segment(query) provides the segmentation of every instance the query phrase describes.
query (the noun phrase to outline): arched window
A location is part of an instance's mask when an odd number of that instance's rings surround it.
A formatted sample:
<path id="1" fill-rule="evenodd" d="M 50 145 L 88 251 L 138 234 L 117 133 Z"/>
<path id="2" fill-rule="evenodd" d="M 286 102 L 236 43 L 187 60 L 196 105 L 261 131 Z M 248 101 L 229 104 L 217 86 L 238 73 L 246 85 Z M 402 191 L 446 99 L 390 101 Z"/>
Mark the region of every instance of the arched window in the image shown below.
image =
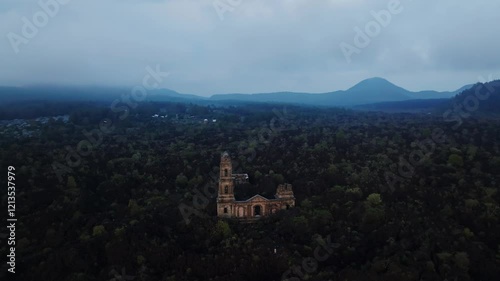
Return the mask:
<path id="1" fill-rule="evenodd" d="M 228 213 L 228 210 L 226 206 L 224 209 L 224 213 Z"/>
<path id="2" fill-rule="evenodd" d="M 228 194 L 228 188 L 227 184 L 224 188 L 224 193 L 227 194 Z"/>
<path id="3" fill-rule="evenodd" d="M 261 216 L 261 206 L 257 205 L 255 205 L 254 208 L 254 215 L 255 217 L 260 216 Z"/>
<path id="4" fill-rule="evenodd" d="M 224 176 L 227 177 L 228 175 L 228 169 L 225 169 L 224 172 Z"/>

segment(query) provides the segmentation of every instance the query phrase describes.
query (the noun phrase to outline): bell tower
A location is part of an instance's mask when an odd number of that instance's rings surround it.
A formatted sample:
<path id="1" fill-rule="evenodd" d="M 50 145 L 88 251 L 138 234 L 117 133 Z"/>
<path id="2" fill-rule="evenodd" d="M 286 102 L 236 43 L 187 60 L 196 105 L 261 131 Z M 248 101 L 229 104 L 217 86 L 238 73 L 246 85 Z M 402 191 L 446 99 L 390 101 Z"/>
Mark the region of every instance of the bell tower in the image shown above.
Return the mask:
<path id="1" fill-rule="evenodd" d="M 232 212 L 232 207 L 231 203 L 235 202 L 234 191 L 234 182 L 232 172 L 232 164 L 231 159 L 228 152 L 224 152 L 221 156 L 220 168 L 220 172 L 217 203 L 218 205 L 218 214 L 221 215 L 230 217 Z"/>

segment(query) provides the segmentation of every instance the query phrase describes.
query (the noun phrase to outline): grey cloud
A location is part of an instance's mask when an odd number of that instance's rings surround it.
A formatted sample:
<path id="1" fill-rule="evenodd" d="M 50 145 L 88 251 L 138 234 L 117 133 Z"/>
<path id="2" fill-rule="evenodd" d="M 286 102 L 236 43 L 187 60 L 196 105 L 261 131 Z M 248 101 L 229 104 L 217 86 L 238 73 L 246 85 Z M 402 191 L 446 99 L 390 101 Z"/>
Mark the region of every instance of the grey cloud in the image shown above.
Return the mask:
<path id="1" fill-rule="evenodd" d="M 349 65 L 338 45 L 343 41 L 352 44 L 355 26 L 362 28 L 373 18 L 370 12 L 385 9 L 390 0 L 269 1 L 263 0 L 244 0 L 231 12 L 224 13 L 224 21 L 220 20 L 211 0 L 123 1 L 73 0 L 61 8 L 27 45 L 20 45 L 20 54 L 14 53 L 7 38 L 9 32 L 21 33 L 23 15 L 29 18 L 40 9 L 35 1 L 4 0 L 0 5 L 0 85 L 20 85 L 37 83 L 87 84 L 132 86 L 140 82 L 146 66 L 159 64 L 172 75 L 161 86 L 183 92 L 204 95 L 232 92 L 266 92 L 286 90 L 293 91 L 324 92 L 347 88 L 367 77 L 380 76 L 411 90 L 435 89 L 440 90 L 452 90 L 468 83 L 476 82 L 479 76 L 500 76 L 500 58 L 495 52 L 500 48 L 499 27 L 495 22 L 500 5 L 499 1 L 401 0 L 403 11 L 392 17 L 391 23 L 380 32 L 360 54 L 354 54 Z"/>

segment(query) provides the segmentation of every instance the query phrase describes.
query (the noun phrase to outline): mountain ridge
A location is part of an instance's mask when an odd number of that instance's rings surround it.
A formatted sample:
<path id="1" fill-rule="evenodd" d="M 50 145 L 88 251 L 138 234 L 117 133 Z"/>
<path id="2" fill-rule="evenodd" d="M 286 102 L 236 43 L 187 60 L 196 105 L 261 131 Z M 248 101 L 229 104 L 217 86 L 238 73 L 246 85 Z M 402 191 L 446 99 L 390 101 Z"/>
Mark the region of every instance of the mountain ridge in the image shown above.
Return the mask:
<path id="1" fill-rule="evenodd" d="M 170 89 L 163 88 L 149 91 L 146 100 L 153 101 L 206 102 L 234 101 L 241 102 L 267 102 L 299 104 L 318 106 L 354 106 L 374 103 L 400 101 L 419 99 L 434 99 L 451 98 L 465 90 L 470 89 L 473 85 L 466 85 L 455 91 L 447 91 L 441 92 L 432 90 L 413 92 L 396 85 L 386 79 L 379 77 L 373 77 L 361 81 L 346 90 L 340 90 L 322 93 L 315 93 L 284 91 L 277 92 L 242 94 L 244 93 L 215 94 L 209 97 L 205 97 L 192 94 L 180 93 Z M 47 100 L 59 99 L 66 100 L 107 100 L 119 98 L 129 91 L 124 87 L 110 87 L 88 86 L 84 87 L 56 86 L 0 87 L 0 94 L 5 101 L 38 100 L 36 99 Z"/>

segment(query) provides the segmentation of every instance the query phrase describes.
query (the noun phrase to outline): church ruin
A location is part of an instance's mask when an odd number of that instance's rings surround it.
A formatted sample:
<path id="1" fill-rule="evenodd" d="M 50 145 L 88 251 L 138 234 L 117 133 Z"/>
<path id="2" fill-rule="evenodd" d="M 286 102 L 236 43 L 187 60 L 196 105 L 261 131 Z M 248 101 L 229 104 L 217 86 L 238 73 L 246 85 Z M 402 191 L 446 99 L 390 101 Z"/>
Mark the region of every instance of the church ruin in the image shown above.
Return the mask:
<path id="1" fill-rule="evenodd" d="M 220 169 L 220 173 L 217 203 L 217 213 L 218 217 L 239 219 L 246 220 L 254 219 L 272 214 L 281 209 L 287 209 L 295 205 L 295 199 L 291 184 L 280 184 L 277 189 L 274 199 L 269 199 L 257 194 L 247 200 L 241 201 L 237 201 L 234 196 L 234 190 L 235 184 L 248 179 L 248 174 L 232 174 L 232 164 L 231 159 L 228 153 L 224 152 L 221 156 Z"/>

